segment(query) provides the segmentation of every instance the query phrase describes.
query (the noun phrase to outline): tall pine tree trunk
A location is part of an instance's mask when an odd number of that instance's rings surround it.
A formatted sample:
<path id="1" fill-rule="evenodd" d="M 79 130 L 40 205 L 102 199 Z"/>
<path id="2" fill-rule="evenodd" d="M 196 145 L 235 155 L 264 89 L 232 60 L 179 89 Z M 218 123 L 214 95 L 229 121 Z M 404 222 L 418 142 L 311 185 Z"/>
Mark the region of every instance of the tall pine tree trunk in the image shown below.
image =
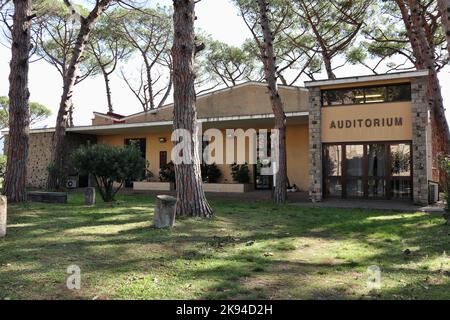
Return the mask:
<path id="1" fill-rule="evenodd" d="M 268 84 L 272 108 L 275 118 L 275 127 L 279 132 L 279 158 L 276 164 L 278 170 L 275 177 L 275 186 L 273 198 L 275 203 L 285 203 L 287 196 L 287 171 L 286 148 L 286 119 L 281 98 L 278 91 L 274 50 L 273 45 L 274 38 L 267 13 L 269 9 L 266 0 L 258 0 L 260 19 L 260 23 L 263 31 L 264 45 L 262 52 L 262 56 L 265 72 L 265 77 Z"/>
<path id="2" fill-rule="evenodd" d="M 28 82 L 29 60 L 29 52 L 31 48 L 30 37 L 32 0 L 14 0 L 14 9 L 12 35 L 12 56 L 10 64 L 9 89 L 9 129 L 8 144 L 7 165 L 4 186 L 4 192 L 9 202 L 22 202 L 26 201 L 26 182 L 29 139 L 29 99 Z"/>
<path id="3" fill-rule="evenodd" d="M 450 0 L 438 0 L 439 9 L 441 13 L 441 17 L 444 28 L 444 31 L 446 35 L 448 53 L 450 58 Z"/>
<path id="4" fill-rule="evenodd" d="M 415 65 L 416 69 L 424 69 L 422 58 L 422 53 L 419 45 L 418 40 L 414 32 L 411 15 L 410 16 L 408 8 L 406 5 L 405 0 L 395 0 L 399 9 L 401 13 L 402 19 L 405 25 L 405 29 L 411 45 L 413 51 L 413 55 L 415 59 Z"/>
<path id="5" fill-rule="evenodd" d="M 108 112 L 113 113 L 112 97 L 110 85 L 109 73 L 103 68 L 102 67 L 102 71 L 104 79 L 105 85 L 106 93 L 108 108 Z"/>
<path id="6" fill-rule="evenodd" d="M 174 41 L 172 51 L 173 64 L 174 108 L 174 129 L 186 129 L 190 134 L 193 139 L 189 142 L 191 145 L 191 157 L 194 163 L 188 164 L 179 164 L 175 165 L 177 199 L 176 208 L 176 214 L 197 217 L 209 218 L 213 215 L 212 211 L 206 199 L 203 189 L 201 174 L 199 148 L 197 115 L 196 106 L 196 95 L 194 87 L 195 74 L 194 73 L 194 60 L 196 52 L 195 36 L 194 31 L 194 22 L 196 18 L 194 12 L 196 0 L 174 0 Z"/>
<path id="7" fill-rule="evenodd" d="M 414 37 L 416 38 L 421 54 L 421 60 L 425 68 L 429 69 L 430 75 L 428 81 L 428 92 L 429 108 L 431 116 L 432 136 L 434 142 L 433 147 L 433 167 L 438 168 L 437 161 L 440 154 L 446 154 L 449 152 L 450 138 L 449 128 L 446 120 L 445 113 L 440 85 L 434 59 L 434 45 L 430 45 L 425 31 L 424 24 L 426 23 L 422 9 L 418 0 L 408 0 L 410 8 L 413 30 Z M 433 174 L 433 180 L 438 180 L 438 173 L 436 170 Z"/>
<path id="8" fill-rule="evenodd" d="M 325 67 L 327 74 L 328 79 L 336 79 L 336 75 L 334 74 L 332 66 L 330 57 L 325 53 L 322 53 L 322 56 Z"/>
<path id="9" fill-rule="evenodd" d="M 102 0 L 97 2 L 95 7 L 90 13 L 87 18 L 81 18 L 81 25 L 74 47 L 70 63 L 67 71 L 64 76 L 63 92 L 61 97 L 53 141 L 52 156 L 51 161 L 53 168 L 49 173 L 47 184 L 49 189 L 58 189 L 62 187 L 60 179 L 62 173 L 64 169 L 64 153 L 66 138 L 66 129 L 69 123 L 68 117 L 71 112 L 73 91 L 77 75 L 77 70 L 81 60 L 93 28 L 96 21 L 106 8 L 110 4 L 112 0 Z"/>
<path id="10" fill-rule="evenodd" d="M 158 106 L 158 108 L 164 106 L 164 105 L 166 101 L 169 96 L 172 89 L 173 81 L 173 74 L 172 67 L 169 69 L 171 69 L 169 73 L 169 79 L 168 86 L 163 97 L 159 103 Z"/>
<path id="11" fill-rule="evenodd" d="M 153 110 L 155 107 L 154 97 L 153 86 L 153 81 L 151 71 L 153 66 L 150 63 L 147 58 L 145 54 L 144 53 L 143 57 L 146 70 L 147 86 L 149 101 L 150 105 L 150 109 Z"/>

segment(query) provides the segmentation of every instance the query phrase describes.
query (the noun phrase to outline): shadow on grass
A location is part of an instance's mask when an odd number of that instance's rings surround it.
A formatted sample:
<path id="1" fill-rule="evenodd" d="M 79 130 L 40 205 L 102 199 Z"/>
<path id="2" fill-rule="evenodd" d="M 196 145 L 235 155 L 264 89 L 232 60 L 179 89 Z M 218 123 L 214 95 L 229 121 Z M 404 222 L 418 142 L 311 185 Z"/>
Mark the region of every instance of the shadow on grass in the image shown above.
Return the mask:
<path id="1" fill-rule="evenodd" d="M 151 228 L 151 216 L 154 204 L 151 198 L 143 196 L 119 197 L 119 203 L 113 204 L 100 203 L 94 207 L 83 206 L 81 195 L 71 195 L 69 204 L 56 206 L 37 204 L 10 207 L 8 220 L 9 226 L 7 239 L 0 241 L 0 292 L 16 297 L 73 298 L 74 294 L 65 289 L 65 269 L 72 264 L 79 264 L 86 275 L 87 289 L 75 297 L 89 298 L 104 284 L 104 276 L 114 282 L 109 289 L 111 297 L 124 297 L 114 292 L 123 290 L 133 298 L 158 297 L 203 298 L 207 299 L 228 298 L 306 298 L 325 299 L 348 298 L 387 298 L 444 297 L 449 288 L 448 275 L 443 272 L 442 277 L 434 270 L 408 269 L 403 266 L 440 256 L 445 250 L 449 251 L 448 229 L 439 218 L 420 214 L 369 212 L 361 210 L 307 209 L 287 206 L 275 207 L 269 203 L 239 203 L 227 201 L 213 201 L 217 216 L 212 220 L 178 219 L 175 230 L 160 230 Z M 397 279 L 399 275 L 413 279 L 405 284 L 399 283 L 377 295 L 354 294 L 352 287 L 322 283 L 323 278 L 346 276 L 349 283 L 348 274 L 356 273 L 364 286 L 364 271 L 372 263 L 381 266 L 385 273 Z M 174 291 L 167 285 L 161 289 L 150 287 L 142 292 L 135 292 L 133 288 L 148 279 L 134 281 L 131 285 L 122 281 L 127 274 L 136 272 L 166 277 L 173 286 L 183 287 L 194 281 L 196 289 Z M 317 254 L 295 256 L 298 250 L 309 250 L 297 245 L 309 241 L 321 241 L 326 244 Z M 332 244 L 339 250 L 340 243 L 358 246 L 359 255 L 340 253 L 334 256 Z M 402 251 L 411 247 L 412 254 L 406 257 Z M 271 250 L 275 257 L 264 255 Z M 159 289 L 165 296 L 155 295 Z M 311 251 L 316 249 L 313 242 Z"/>

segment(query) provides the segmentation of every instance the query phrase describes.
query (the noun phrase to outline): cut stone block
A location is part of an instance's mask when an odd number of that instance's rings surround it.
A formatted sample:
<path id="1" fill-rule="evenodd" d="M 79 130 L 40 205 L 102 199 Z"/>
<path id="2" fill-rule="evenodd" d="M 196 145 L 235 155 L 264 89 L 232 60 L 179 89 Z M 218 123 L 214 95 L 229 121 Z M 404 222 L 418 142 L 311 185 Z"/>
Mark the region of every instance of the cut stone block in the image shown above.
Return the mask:
<path id="1" fill-rule="evenodd" d="M 176 198 L 166 195 L 158 195 L 156 198 L 156 204 L 153 219 L 153 223 L 154 227 L 159 228 L 173 228 L 175 221 L 175 212 Z"/>
<path id="2" fill-rule="evenodd" d="M 0 196 L 0 238 L 6 236 L 7 222 L 7 198 L 4 196 Z"/>
<path id="3" fill-rule="evenodd" d="M 94 187 L 89 187 L 85 189 L 85 204 L 88 205 L 95 205 L 96 201 L 96 192 Z"/>

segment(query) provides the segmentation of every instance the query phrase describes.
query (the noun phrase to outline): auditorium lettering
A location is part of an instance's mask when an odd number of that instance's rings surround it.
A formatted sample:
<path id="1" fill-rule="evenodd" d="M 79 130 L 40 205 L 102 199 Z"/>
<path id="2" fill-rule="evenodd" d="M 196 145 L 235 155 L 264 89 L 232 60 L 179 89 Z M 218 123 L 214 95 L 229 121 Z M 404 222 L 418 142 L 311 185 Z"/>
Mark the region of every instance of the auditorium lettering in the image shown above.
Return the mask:
<path id="1" fill-rule="evenodd" d="M 332 120 L 330 124 L 330 129 L 337 129 L 366 128 L 399 127 L 403 127 L 403 117 L 393 117 L 391 118 L 381 118 L 365 119 L 343 120 Z"/>

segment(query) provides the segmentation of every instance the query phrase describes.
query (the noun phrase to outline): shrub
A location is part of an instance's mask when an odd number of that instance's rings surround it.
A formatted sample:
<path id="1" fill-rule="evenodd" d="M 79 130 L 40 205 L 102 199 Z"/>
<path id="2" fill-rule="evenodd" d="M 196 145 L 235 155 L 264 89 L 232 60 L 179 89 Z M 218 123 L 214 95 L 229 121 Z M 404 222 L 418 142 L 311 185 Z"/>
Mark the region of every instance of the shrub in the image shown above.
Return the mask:
<path id="1" fill-rule="evenodd" d="M 142 156 L 140 151 L 134 146 L 117 147 L 100 144 L 89 146 L 83 146 L 78 149 L 72 154 L 71 161 L 74 168 L 81 174 L 91 174 L 94 176 L 102 198 L 106 202 L 114 201 L 114 197 L 126 181 L 133 181 L 141 177 L 146 164 L 145 160 Z M 114 182 L 120 183 L 114 191 Z"/>
<path id="2" fill-rule="evenodd" d="M 3 179 L 5 175 L 6 169 L 7 160 L 7 156 L 5 155 L 0 155 L 0 179 Z"/>
<path id="3" fill-rule="evenodd" d="M 174 164 L 172 161 L 162 166 L 160 170 L 160 181 L 163 182 L 168 182 L 175 183 L 175 169 Z"/>
<path id="4" fill-rule="evenodd" d="M 450 157 L 448 156 L 444 156 L 439 159 L 440 177 L 440 186 L 444 192 L 446 203 L 446 211 L 450 213 Z"/>
<path id="5" fill-rule="evenodd" d="M 234 181 L 240 183 L 249 183 L 250 181 L 250 172 L 247 163 L 240 165 L 239 165 L 235 163 L 231 165 L 230 164 L 231 169 L 231 173 Z"/>
<path id="6" fill-rule="evenodd" d="M 56 177 L 56 181 L 55 190 L 62 190 L 66 187 L 67 178 L 65 170 L 57 167 L 53 164 L 49 164 L 47 167 L 47 170 L 50 176 Z"/>
<path id="7" fill-rule="evenodd" d="M 213 183 L 217 183 L 220 178 L 221 178 L 222 174 L 220 170 L 217 165 L 214 163 L 210 165 L 206 164 L 202 165 L 202 177 L 204 182 Z"/>
<path id="8" fill-rule="evenodd" d="M 151 172 L 149 168 L 150 168 L 150 162 L 148 161 L 146 161 L 145 178 L 144 177 L 145 181 L 150 182 L 154 178 L 154 174 Z"/>

